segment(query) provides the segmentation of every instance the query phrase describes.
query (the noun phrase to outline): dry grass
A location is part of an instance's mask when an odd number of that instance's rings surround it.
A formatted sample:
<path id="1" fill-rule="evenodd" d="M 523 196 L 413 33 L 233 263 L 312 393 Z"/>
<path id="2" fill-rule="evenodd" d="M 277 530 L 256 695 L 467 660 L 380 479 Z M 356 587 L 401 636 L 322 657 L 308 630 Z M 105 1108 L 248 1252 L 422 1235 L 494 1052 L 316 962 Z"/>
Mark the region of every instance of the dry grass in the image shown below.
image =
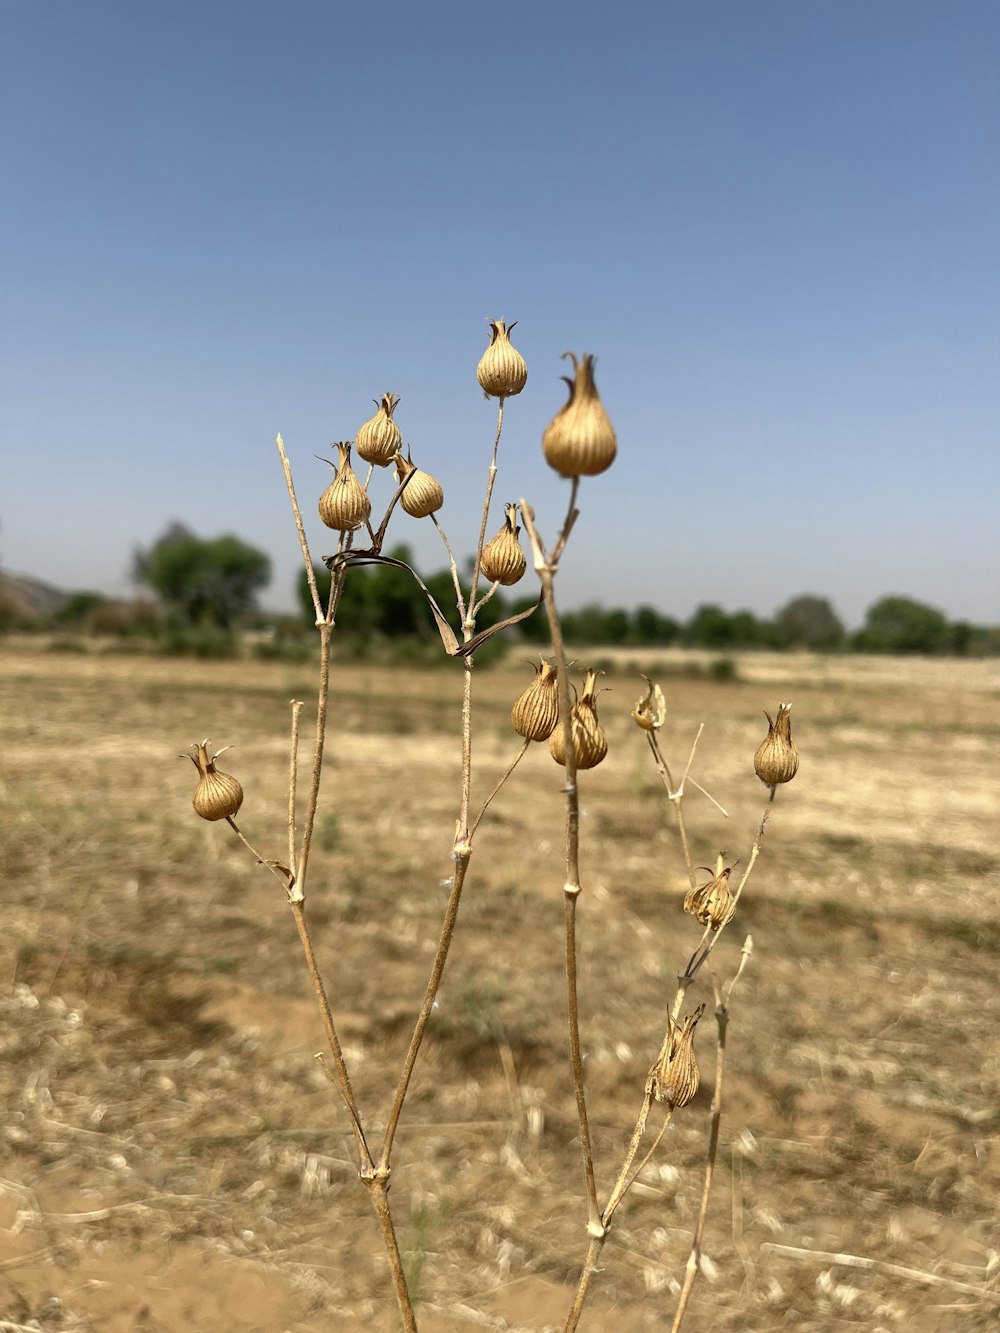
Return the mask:
<path id="1" fill-rule="evenodd" d="M 310 698 L 308 668 L 6 653 L 0 656 L 4 722 L 0 859 L 6 915 L 1 976 L 0 1313 L 13 1327 L 106 1333 L 394 1328 L 394 1304 L 369 1204 L 356 1180 L 344 1110 L 312 1059 L 323 1038 L 284 897 L 223 828 L 200 824 L 190 810 L 192 770 L 174 758 L 195 736 L 238 745 L 228 764 L 248 792 L 240 824 L 258 847 L 282 855 L 288 698 Z M 746 850 L 762 803 L 749 761 L 777 698 L 791 698 L 802 771 L 777 803 L 764 854 L 716 967 L 731 973 L 745 929 L 753 932 L 756 954 L 734 1002 L 719 1176 L 706 1241 L 714 1280 L 696 1287 L 692 1330 L 988 1329 L 1000 1315 L 995 1205 L 1000 1179 L 998 1024 L 997 673 L 995 665 L 748 656 L 730 684 L 693 676 L 690 659 L 665 654 L 669 742 L 675 755 L 705 719 L 696 775 L 731 811 L 728 822 L 697 797 L 689 804 L 698 860 Z M 560 770 L 535 746 L 481 828 L 455 945 L 401 1129 L 392 1191 L 424 1330 L 558 1328 L 566 1314 L 584 1247 L 579 1159 L 563 1032 Z M 459 766 L 460 668 L 436 670 L 343 667 L 334 673 L 334 750 L 327 772 L 308 906 L 362 1104 L 385 1106 L 423 985 L 445 896 Z M 678 910 L 686 879 L 645 743 L 627 717 L 640 683 L 623 657 L 599 706 L 612 745 L 607 763 L 583 777 L 582 1019 L 599 1176 L 610 1181 L 658 1043 L 677 968 L 699 932 Z M 663 1329 L 696 1217 L 710 1078 L 618 1215 L 584 1329 Z M 479 673 L 478 780 L 483 794 L 517 748 L 507 712 L 529 672 L 510 665 Z"/>

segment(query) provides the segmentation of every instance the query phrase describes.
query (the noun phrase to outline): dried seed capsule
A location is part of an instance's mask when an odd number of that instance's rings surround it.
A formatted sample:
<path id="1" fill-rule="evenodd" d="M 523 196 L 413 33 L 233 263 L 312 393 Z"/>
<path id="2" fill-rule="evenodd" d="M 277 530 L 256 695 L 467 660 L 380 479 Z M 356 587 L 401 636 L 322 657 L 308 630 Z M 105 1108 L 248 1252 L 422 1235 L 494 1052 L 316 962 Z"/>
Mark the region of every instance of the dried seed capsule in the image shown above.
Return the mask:
<path id="1" fill-rule="evenodd" d="M 481 561 L 481 569 L 487 580 L 506 586 L 515 585 L 523 576 L 527 567 L 526 559 L 518 539 L 520 529 L 516 522 L 516 505 L 510 504 L 505 506 L 506 520 L 504 525 L 496 535 L 484 546 Z"/>
<path id="2" fill-rule="evenodd" d="M 190 758 L 198 770 L 199 778 L 193 798 L 193 806 L 197 814 L 204 819 L 214 821 L 233 817 L 240 809 L 243 799 L 243 790 L 237 779 L 216 769 L 215 762 L 225 750 L 220 751 L 210 757 L 208 751 L 209 740 L 207 738 L 200 743 L 194 743 L 182 757 Z"/>
<path id="3" fill-rule="evenodd" d="M 607 740 L 596 711 L 596 685 L 598 672 L 587 671 L 583 692 L 574 704 L 571 715 L 571 726 L 576 766 L 577 769 L 587 769 L 597 766 L 607 754 Z M 549 742 L 550 752 L 558 764 L 565 765 L 566 755 L 564 726 L 560 725 L 553 731 Z"/>
<path id="4" fill-rule="evenodd" d="M 351 445 L 345 441 L 336 445 L 339 456 L 339 466 L 335 468 L 334 480 L 320 497 L 318 508 L 321 519 L 329 528 L 341 531 L 352 531 L 365 523 L 371 515 L 371 504 L 368 496 L 353 470 L 350 460 Z"/>
<path id="5" fill-rule="evenodd" d="M 729 880 L 733 867 L 729 867 L 724 869 L 707 883 L 690 890 L 685 897 L 683 907 L 684 911 L 692 915 L 704 926 L 710 926 L 713 931 L 718 931 L 732 920 L 736 911 L 736 901 L 729 887 Z"/>
<path id="6" fill-rule="evenodd" d="M 442 506 L 444 498 L 442 487 L 429 473 L 415 467 L 411 461 L 398 454 L 394 460 L 398 482 L 407 482 L 401 496 L 400 502 L 405 512 L 416 518 L 426 517 L 434 513 Z"/>
<path id="7" fill-rule="evenodd" d="M 695 1097 L 700 1081 L 700 1075 L 693 1049 L 694 1030 L 706 1006 L 701 1005 L 679 1025 L 668 1017 L 668 1030 L 664 1053 L 653 1071 L 653 1089 L 656 1100 L 665 1103 L 672 1108 L 684 1107 Z"/>
<path id="8" fill-rule="evenodd" d="M 393 418 L 393 413 L 400 400 L 397 395 L 386 393 L 377 405 L 378 411 L 358 429 L 355 438 L 355 446 L 358 456 L 367 462 L 382 467 L 388 466 L 402 447 L 401 433 Z"/>
<path id="9" fill-rule="evenodd" d="M 594 356 L 586 355 L 579 362 L 573 353 L 565 353 L 573 360 L 575 375 L 573 380 L 563 377 L 569 386 L 570 396 L 568 401 L 552 420 L 543 435 L 543 450 L 548 464 L 565 478 L 599 474 L 610 466 L 616 456 L 616 435 L 609 418 L 600 400 L 593 378 Z"/>
<path id="10" fill-rule="evenodd" d="M 516 325 L 516 321 L 507 327 L 502 320 L 490 321 L 491 343 L 477 365 L 477 378 L 486 395 L 502 398 L 515 395 L 523 391 L 527 378 L 527 368 L 524 359 L 510 342 L 510 333 Z"/>
<path id="11" fill-rule="evenodd" d="M 642 676 L 647 682 L 648 689 L 646 695 L 638 700 L 632 710 L 631 715 L 638 726 L 647 731 L 655 731 L 662 727 L 666 719 L 666 709 L 665 700 L 661 686 L 652 682 L 648 677 Z"/>
<path id="12" fill-rule="evenodd" d="M 769 725 L 768 735 L 755 752 L 754 766 L 757 775 L 766 785 L 773 786 L 790 781 L 796 774 L 799 762 L 797 750 L 791 738 L 789 711 L 792 704 L 779 704 L 777 715 L 774 721 L 765 710 Z"/>
<path id="13" fill-rule="evenodd" d="M 534 680 L 513 704 L 511 716 L 515 731 L 525 739 L 536 741 L 547 740 L 552 734 L 558 721 L 559 713 L 557 675 L 556 669 L 542 658 Z"/>

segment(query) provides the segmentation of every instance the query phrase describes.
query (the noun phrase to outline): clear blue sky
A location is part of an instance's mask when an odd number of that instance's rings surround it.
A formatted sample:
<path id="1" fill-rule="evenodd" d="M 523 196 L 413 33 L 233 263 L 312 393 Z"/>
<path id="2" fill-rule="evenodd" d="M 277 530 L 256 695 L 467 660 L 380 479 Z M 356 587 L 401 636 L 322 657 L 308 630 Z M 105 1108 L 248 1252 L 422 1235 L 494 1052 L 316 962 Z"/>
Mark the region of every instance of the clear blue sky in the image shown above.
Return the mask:
<path id="1" fill-rule="evenodd" d="M 593 598 L 687 615 L 702 600 L 769 613 L 797 592 L 826 594 L 851 624 L 879 594 L 903 592 L 980 622 L 1000 622 L 1000 5 L 991 0 L 690 0 L 686 3 L 329 3 L 243 0 L 4 0 L 0 5 L 2 340 L 0 563 L 65 586 L 125 592 L 131 551 L 178 518 L 206 537 L 230 530 L 273 554 L 276 579 L 264 603 L 288 603 L 298 554 L 272 440 L 281 430 L 309 513 L 330 472 L 313 457 L 354 432 L 387 388 L 403 397 L 397 418 L 416 459 L 445 484 L 444 524 L 458 550 L 473 546 L 495 415 L 473 378 L 490 315 L 520 320 L 514 339 L 529 362 L 529 387 L 508 408 L 497 500 L 528 496 L 552 530 L 566 489 L 542 463 L 539 434 L 563 400 L 563 350 L 597 354 L 599 387 L 619 434 L 619 462 L 584 488 L 582 518 L 559 577 L 567 605 Z M 400 519 L 395 537 L 411 541 L 425 572 L 443 564 L 430 524 Z M 314 551 L 332 546 L 312 519 Z"/>

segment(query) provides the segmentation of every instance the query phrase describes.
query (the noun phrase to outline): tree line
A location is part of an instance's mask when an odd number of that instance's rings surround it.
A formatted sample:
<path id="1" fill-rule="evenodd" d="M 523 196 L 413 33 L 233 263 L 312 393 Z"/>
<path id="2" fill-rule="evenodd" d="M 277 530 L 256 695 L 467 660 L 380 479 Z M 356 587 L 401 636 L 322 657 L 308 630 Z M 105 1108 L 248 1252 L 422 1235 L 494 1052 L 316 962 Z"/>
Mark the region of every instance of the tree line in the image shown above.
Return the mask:
<path id="1" fill-rule="evenodd" d="M 677 619 L 648 604 L 631 609 L 592 603 L 563 613 L 564 634 L 570 643 L 583 645 L 690 646 L 723 652 L 756 648 L 968 656 L 1000 653 L 1000 629 L 951 620 L 940 610 L 905 596 L 884 596 L 868 608 L 862 628 L 849 633 L 827 598 L 813 594 L 795 596 L 770 619 L 744 609 L 731 612 L 715 604 L 701 604 L 688 619 Z M 71 594 L 54 618 L 63 627 L 100 633 L 142 634 L 175 640 L 180 651 L 186 642 L 225 645 L 240 628 L 278 628 L 286 638 L 304 634 L 315 618 L 305 570 L 296 577 L 297 617 L 262 616 L 257 610 L 257 594 L 271 582 L 270 557 L 231 534 L 205 540 L 175 522 L 148 548 L 135 551 L 132 566 L 133 581 L 154 595 L 155 601 L 140 599 L 130 607 L 92 593 Z M 348 569 L 337 618 L 342 631 L 360 644 L 409 639 L 435 641 L 437 636 L 425 599 L 407 572 L 385 564 Z M 532 605 L 533 599 L 506 594 L 497 589 L 478 617 L 481 629 Z M 425 585 L 445 615 L 457 624 L 456 598 L 450 568 L 426 576 Z M 510 634 L 532 644 L 549 641 L 544 616 L 540 613 L 523 620 Z M 330 575 L 324 566 L 315 571 L 324 602 L 329 595 Z M 403 545 L 388 553 L 396 559 L 411 564 L 411 552 Z"/>

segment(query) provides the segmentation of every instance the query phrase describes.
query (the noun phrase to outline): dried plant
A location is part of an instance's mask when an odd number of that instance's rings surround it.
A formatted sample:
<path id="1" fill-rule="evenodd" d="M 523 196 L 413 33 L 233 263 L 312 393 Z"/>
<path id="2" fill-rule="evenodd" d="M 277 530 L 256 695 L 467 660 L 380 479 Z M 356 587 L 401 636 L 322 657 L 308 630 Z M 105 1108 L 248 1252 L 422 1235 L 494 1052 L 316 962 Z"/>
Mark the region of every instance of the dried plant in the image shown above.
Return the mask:
<path id="1" fill-rule="evenodd" d="M 609 746 L 597 712 L 598 672 L 587 670 L 579 692 L 571 682 L 555 592 L 557 574 L 578 516 L 581 478 L 597 476 L 612 464 L 617 448 L 616 434 L 596 388 L 593 356 L 574 357 L 568 399 L 542 434 L 544 459 L 570 483 L 566 514 L 552 542 L 545 541 L 528 500 L 506 504 L 504 525 L 486 542 L 507 398 L 521 392 L 528 366 L 509 340 L 514 325 L 490 320 L 491 340 L 475 371 L 486 396 L 497 398 L 497 418 L 471 575 L 464 583 L 439 514 L 445 501 L 440 483 L 413 462 L 394 416 L 400 398 L 386 392 L 354 437 L 355 452 L 370 465 L 364 482 L 352 471 L 349 443 L 338 443 L 334 479 L 316 500 L 321 519 L 338 537 L 336 552 L 324 558 L 332 574 L 328 601 L 322 603 L 289 461 L 280 434 L 277 443 L 311 595 L 320 647 L 315 731 L 305 783 L 299 783 L 301 701 L 291 705 L 286 850 L 280 858 L 258 851 L 234 820 L 244 796 L 237 779 L 217 771 L 204 740 L 188 752 L 200 775 L 193 806 L 203 819 L 226 821 L 253 857 L 280 883 L 289 903 L 330 1049 L 317 1057 L 349 1114 L 359 1174 L 378 1219 L 404 1328 L 415 1331 L 417 1323 L 389 1197 L 394 1148 L 413 1075 L 449 955 L 481 821 L 533 742 L 547 741 L 556 765 L 549 771 L 564 793 L 566 810 L 563 856 L 564 953 L 569 1076 L 577 1114 L 583 1173 L 585 1254 L 565 1328 L 576 1329 L 616 1214 L 676 1114 L 688 1109 L 701 1081 L 694 1039 L 704 1003 L 685 1013 L 688 991 L 738 914 L 740 900 L 758 858 L 778 785 L 791 780 L 799 764 L 784 703 L 754 758 L 755 770 L 769 792 L 740 881 L 732 888 L 733 865 L 719 857 L 706 882 L 699 883 L 683 806 L 690 773 L 702 727 L 694 736 L 680 783 L 676 782 L 659 738 L 668 718 L 664 692 L 653 680 L 631 710 L 672 809 L 689 889 L 678 908 L 696 919 L 703 933 L 681 969 L 673 996 L 664 996 L 662 1040 L 636 1098 L 636 1113 L 628 1145 L 608 1191 L 598 1189 L 581 1037 L 577 966 L 577 905 L 581 894 L 579 774 L 603 761 Z M 452 871 L 437 946 L 378 1141 L 369 1128 L 380 1117 L 359 1105 L 313 944 L 306 908 L 311 851 L 319 812 L 329 727 L 331 656 L 339 604 L 352 568 L 375 563 L 406 570 L 431 611 L 445 652 L 464 672 L 460 734 L 461 772 L 450 845 Z M 480 805 L 473 800 L 474 660 L 479 646 L 536 610 L 540 603 L 547 619 L 552 648 L 512 707 L 512 727 L 521 740 L 500 780 Z M 701 1204 L 671 1329 L 680 1329 L 700 1264 L 702 1239 L 719 1138 L 727 1025 L 732 991 L 752 953 L 748 936 L 732 975 L 722 988 L 714 981 L 716 1030 L 715 1081 L 709 1121 Z M 382 553 L 387 530 L 399 513 L 433 522 L 447 552 L 459 618 L 458 634 L 411 565 Z M 540 588 L 537 604 L 486 629 L 476 628 L 480 611 L 499 586 L 515 583 L 527 570 L 517 519 L 521 518 Z M 371 488 L 375 469 L 393 466 L 396 476 L 377 527 L 373 526 Z M 637 1166 L 654 1106 L 662 1108 L 661 1121 Z"/>

